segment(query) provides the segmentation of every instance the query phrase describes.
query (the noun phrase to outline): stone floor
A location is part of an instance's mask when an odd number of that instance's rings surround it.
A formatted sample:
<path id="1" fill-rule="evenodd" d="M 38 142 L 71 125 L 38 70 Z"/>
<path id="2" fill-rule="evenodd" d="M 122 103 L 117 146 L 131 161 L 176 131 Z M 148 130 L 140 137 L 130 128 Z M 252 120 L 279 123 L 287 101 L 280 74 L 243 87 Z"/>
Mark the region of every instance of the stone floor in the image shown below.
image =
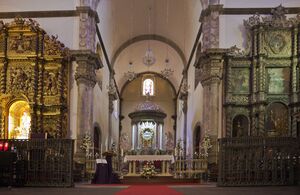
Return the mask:
<path id="1" fill-rule="evenodd" d="M 284 195 L 300 195 L 300 187 L 295 186 L 289 187 L 284 186 L 266 187 L 217 187 L 213 184 L 203 184 L 201 185 L 167 185 L 170 187 L 181 193 L 188 195 L 251 195 Z M 33 188 L 29 187 L 21 188 L 14 188 L 10 189 L 6 187 L 0 187 L 0 195 L 112 195 L 128 187 L 128 185 L 94 185 L 80 184 L 76 184 L 74 188 Z"/>

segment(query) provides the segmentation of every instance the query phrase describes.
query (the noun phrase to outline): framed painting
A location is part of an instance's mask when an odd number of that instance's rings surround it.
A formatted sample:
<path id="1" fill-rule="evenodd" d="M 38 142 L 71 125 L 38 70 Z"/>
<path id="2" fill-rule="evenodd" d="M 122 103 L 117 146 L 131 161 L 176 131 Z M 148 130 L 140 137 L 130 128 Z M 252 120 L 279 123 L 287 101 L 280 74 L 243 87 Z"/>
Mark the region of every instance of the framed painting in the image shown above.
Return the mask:
<path id="1" fill-rule="evenodd" d="M 248 68 L 233 68 L 232 71 L 231 84 L 232 88 L 232 92 L 236 94 L 248 94 L 249 92 L 249 76 L 250 72 Z"/>
<path id="2" fill-rule="evenodd" d="M 289 93 L 289 86 L 290 76 L 290 72 L 289 68 L 268 68 L 267 71 L 267 81 L 268 93 L 271 94 L 285 94 Z"/>

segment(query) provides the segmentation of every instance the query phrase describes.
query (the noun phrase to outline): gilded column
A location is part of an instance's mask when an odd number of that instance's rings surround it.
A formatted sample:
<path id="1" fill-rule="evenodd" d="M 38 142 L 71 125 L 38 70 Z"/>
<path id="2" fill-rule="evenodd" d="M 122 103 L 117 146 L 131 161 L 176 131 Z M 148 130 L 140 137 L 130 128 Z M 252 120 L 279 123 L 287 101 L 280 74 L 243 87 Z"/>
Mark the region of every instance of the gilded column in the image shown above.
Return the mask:
<path id="1" fill-rule="evenodd" d="M 4 139 L 5 132 L 4 131 L 4 116 L 3 109 L 0 104 L 0 139 Z"/>

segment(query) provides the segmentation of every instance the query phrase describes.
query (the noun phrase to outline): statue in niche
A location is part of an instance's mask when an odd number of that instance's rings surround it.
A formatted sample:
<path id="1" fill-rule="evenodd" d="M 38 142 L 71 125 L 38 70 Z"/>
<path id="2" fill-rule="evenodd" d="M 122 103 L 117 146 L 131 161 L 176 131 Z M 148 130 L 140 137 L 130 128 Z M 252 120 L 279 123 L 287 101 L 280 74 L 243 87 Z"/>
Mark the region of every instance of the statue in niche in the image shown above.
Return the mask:
<path id="1" fill-rule="evenodd" d="M 284 104 L 280 103 L 272 103 L 268 108 L 267 113 L 265 127 L 269 136 L 286 136 L 288 133 L 288 110 L 286 106 Z"/>
<path id="2" fill-rule="evenodd" d="M 23 68 L 19 67 L 21 68 L 11 68 L 10 71 L 10 90 L 17 90 L 28 91 L 32 84 L 31 83 L 32 80 L 30 76 L 27 75 L 30 75 L 30 69 L 27 74 L 23 69 Z"/>
<path id="3" fill-rule="evenodd" d="M 46 72 L 45 75 L 45 86 L 46 94 L 49 95 L 53 95 L 57 93 L 57 83 L 55 74 L 51 72 Z"/>
<path id="4" fill-rule="evenodd" d="M 21 34 L 17 36 L 16 36 L 14 40 L 13 38 L 10 42 L 10 49 L 12 50 L 16 50 L 17 53 L 24 53 L 22 52 L 31 50 L 32 40 L 31 41 L 30 37 L 25 37 Z"/>
<path id="5" fill-rule="evenodd" d="M 249 124 L 248 119 L 246 116 L 242 115 L 240 115 L 236 116 L 233 120 L 233 126 L 232 137 L 243 137 L 248 135 L 248 128 Z"/>

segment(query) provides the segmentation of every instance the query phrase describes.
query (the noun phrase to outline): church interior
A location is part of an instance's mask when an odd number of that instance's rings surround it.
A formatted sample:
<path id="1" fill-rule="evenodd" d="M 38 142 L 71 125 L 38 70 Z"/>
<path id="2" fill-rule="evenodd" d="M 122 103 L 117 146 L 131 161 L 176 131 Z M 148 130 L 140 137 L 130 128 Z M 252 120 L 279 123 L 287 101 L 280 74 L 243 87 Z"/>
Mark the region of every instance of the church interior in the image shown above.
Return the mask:
<path id="1" fill-rule="evenodd" d="M 0 0 L 0 185 L 24 187 L 73 187 L 86 181 L 86 185 L 152 183 L 210 185 L 217 187 L 284 186 L 300 186 L 300 0 L 294 0 L 132 0 Z M 176 191 L 172 194 L 185 193 Z"/>

